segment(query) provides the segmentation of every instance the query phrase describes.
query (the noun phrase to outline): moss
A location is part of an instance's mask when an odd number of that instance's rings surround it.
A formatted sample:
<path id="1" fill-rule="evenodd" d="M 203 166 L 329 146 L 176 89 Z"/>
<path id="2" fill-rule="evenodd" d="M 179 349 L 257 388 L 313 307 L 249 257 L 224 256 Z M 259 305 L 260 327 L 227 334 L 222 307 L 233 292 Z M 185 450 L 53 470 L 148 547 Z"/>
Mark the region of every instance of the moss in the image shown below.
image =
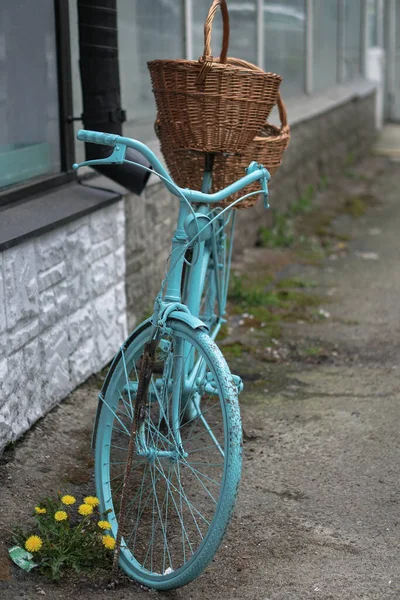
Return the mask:
<path id="1" fill-rule="evenodd" d="M 348 214 L 355 218 L 358 218 L 364 215 L 367 209 L 367 206 L 365 202 L 362 197 L 358 196 L 348 196 L 345 200 L 343 207 L 343 212 Z"/>
<path id="2" fill-rule="evenodd" d="M 292 288 L 299 289 L 297 288 L 304 289 L 309 288 L 316 287 L 316 283 L 313 281 L 305 280 L 301 278 L 289 278 L 287 279 L 283 279 L 279 280 L 276 284 L 276 288 L 281 289 L 294 289 Z"/>
<path id="3" fill-rule="evenodd" d="M 354 152 L 352 151 L 350 151 L 347 155 L 344 162 L 344 167 L 347 168 L 354 164 L 355 160 L 356 157 Z"/>
<path id="4" fill-rule="evenodd" d="M 240 358 L 243 354 L 247 348 L 242 343 L 238 342 L 233 342 L 235 343 L 228 344 L 223 346 L 223 351 L 226 358 Z"/>
<path id="5" fill-rule="evenodd" d="M 324 350 L 322 347 L 318 346 L 312 346 L 305 348 L 303 351 L 303 353 L 307 356 L 313 357 L 321 355 L 323 352 L 324 354 Z"/>
<path id="6" fill-rule="evenodd" d="M 286 248 L 291 246 L 294 240 L 294 233 L 293 224 L 288 213 L 281 213 L 275 210 L 272 211 L 273 217 L 273 224 L 271 228 L 261 227 L 259 231 L 259 244 L 261 247 L 276 248 Z"/>
<path id="7" fill-rule="evenodd" d="M 319 266 L 325 258 L 326 254 L 321 247 L 309 247 L 301 246 L 296 249 L 296 253 L 299 260 L 304 263 L 310 265 L 315 266 Z"/>
<path id="8" fill-rule="evenodd" d="M 265 292 L 265 288 L 268 282 L 272 280 L 270 276 L 262 281 L 252 281 L 246 276 L 233 275 L 228 294 L 228 300 L 230 300 L 240 304 L 245 309 L 250 306 L 269 305 L 274 304 L 275 300 L 273 296 L 269 292 Z"/>
<path id="9" fill-rule="evenodd" d="M 324 299 L 317 295 L 307 293 L 302 291 L 290 290 L 281 290 L 277 292 L 277 295 L 280 300 L 283 307 L 287 307 L 294 306 L 298 307 L 319 306 Z"/>
<path id="10" fill-rule="evenodd" d="M 310 184 L 305 191 L 294 203 L 290 204 L 288 212 L 287 211 L 288 216 L 295 216 L 308 213 L 313 209 L 313 199 L 315 195 L 315 190 L 314 185 Z"/>
<path id="11" fill-rule="evenodd" d="M 328 176 L 324 175 L 320 178 L 318 185 L 318 187 L 319 191 L 323 191 L 327 189 L 329 186 L 329 180 Z"/>
<path id="12" fill-rule="evenodd" d="M 310 322 L 316 322 L 318 314 L 315 310 L 322 302 L 326 302 L 326 298 L 306 291 L 307 283 L 303 280 L 294 278 L 279 281 L 274 285 L 270 277 L 264 279 L 261 283 L 252 280 L 247 276 L 240 277 L 235 275 L 229 296 L 230 302 L 228 313 L 239 315 L 250 313 L 252 318 L 241 318 L 241 327 L 253 328 L 257 329 L 257 335 L 261 335 L 264 339 L 279 338 L 281 334 L 281 322 L 291 322 L 299 320 Z"/>
<path id="13" fill-rule="evenodd" d="M 221 341 L 225 339 L 228 335 L 228 326 L 225 322 L 221 327 L 218 333 L 217 337 L 217 341 Z"/>

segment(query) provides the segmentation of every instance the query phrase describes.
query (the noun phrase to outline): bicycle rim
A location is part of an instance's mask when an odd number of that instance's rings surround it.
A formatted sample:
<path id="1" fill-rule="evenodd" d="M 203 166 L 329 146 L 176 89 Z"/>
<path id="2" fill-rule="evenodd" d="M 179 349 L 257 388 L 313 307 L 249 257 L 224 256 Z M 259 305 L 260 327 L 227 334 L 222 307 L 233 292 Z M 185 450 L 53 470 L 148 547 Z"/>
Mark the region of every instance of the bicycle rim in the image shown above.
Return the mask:
<path id="1" fill-rule="evenodd" d="M 129 494 L 121 549 L 120 564 L 127 574 L 149 587 L 160 589 L 171 589 L 186 584 L 200 574 L 213 557 L 225 532 L 235 503 L 241 468 L 241 428 L 237 394 L 228 368 L 218 348 L 204 331 L 191 329 L 182 323 L 170 321 L 157 351 L 157 359 L 151 383 L 142 435 L 143 443 L 135 454 L 128 490 Z M 135 389 L 143 346 L 149 340 L 150 327 L 133 337 L 114 365 L 103 392 L 104 399 L 98 423 L 96 446 L 96 487 L 103 511 L 107 511 L 113 535 L 117 533 L 120 497 L 134 404 Z M 181 406 L 186 406 L 189 401 L 195 406 L 196 417 L 183 423 Z M 184 349 L 185 360 L 193 365 L 188 373 L 185 363 L 177 363 L 173 353 L 179 348 Z M 189 346 L 191 354 L 189 361 L 187 350 Z"/>

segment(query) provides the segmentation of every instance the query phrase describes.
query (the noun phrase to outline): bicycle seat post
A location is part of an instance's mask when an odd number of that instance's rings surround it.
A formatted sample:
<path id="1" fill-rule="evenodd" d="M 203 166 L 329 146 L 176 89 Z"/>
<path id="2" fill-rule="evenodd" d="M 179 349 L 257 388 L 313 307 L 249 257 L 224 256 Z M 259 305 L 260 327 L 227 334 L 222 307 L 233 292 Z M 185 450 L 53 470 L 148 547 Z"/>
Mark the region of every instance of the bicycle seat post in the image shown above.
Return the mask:
<path id="1" fill-rule="evenodd" d="M 214 164 L 216 153 L 205 153 L 204 158 L 204 171 L 201 189 L 202 193 L 210 193 L 211 188 L 212 184 L 212 172 Z"/>

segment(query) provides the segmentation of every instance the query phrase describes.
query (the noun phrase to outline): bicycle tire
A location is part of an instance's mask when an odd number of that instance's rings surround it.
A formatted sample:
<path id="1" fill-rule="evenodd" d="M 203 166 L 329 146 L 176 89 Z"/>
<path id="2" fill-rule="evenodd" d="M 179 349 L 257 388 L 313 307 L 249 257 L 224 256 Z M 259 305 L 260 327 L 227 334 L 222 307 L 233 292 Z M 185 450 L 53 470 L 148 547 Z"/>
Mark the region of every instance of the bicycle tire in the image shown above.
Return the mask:
<path id="1" fill-rule="evenodd" d="M 121 545 L 120 566 L 131 577 L 150 588 L 165 590 L 181 587 L 199 576 L 213 558 L 221 542 L 234 508 L 241 473 L 242 432 L 237 392 L 228 367 L 220 351 L 204 329 L 192 329 L 181 321 L 169 320 L 160 344 L 155 373 L 152 378 L 152 393 L 149 398 L 144 431 L 148 431 L 149 458 L 135 457 L 138 469 L 133 473 L 131 485 L 136 495 L 130 500 L 132 516 L 128 519 L 130 536 L 126 534 Z M 149 340 L 151 328 L 149 323 L 141 328 L 129 338 L 113 362 L 102 391 L 102 404 L 98 419 L 95 452 L 96 489 L 102 512 L 109 511 L 108 518 L 112 527 L 112 535 L 116 537 L 118 525 L 118 486 L 112 482 L 115 473 L 123 467 L 124 447 L 119 445 L 122 438 L 129 440 L 122 424 L 130 422 L 132 404 L 121 391 L 123 385 L 134 392 L 137 367 L 144 345 Z M 174 393 L 187 394 L 196 399 L 200 406 L 197 419 L 180 427 L 183 449 L 187 454 L 187 459 L 165 459 L 165 471 L 158 454 L 163 449 L 169 452 L 175 442 L 170 423 L 171 416 L 166 409 Z M 180 342 L 197 355 L 199 368 L 195 375 L 197 391 L 175 383 L 170 387 L 171 369 L 165 365 L 173 363 L 173 352 Z M 144 488 L 144 472 L 150 473 L 151 484 Z M 160 507 L 158 492 L 165 485 L 166 490 Z M 210 404 L 206 391 L 211 386 L 210 398 L 217 398 L 214 404 Z M 207 449 L 207 444 L 213 435 L 216 442 Z M 147 500 L 142 502 L 145 489 L 149 491 Z M 211 462 L 208 457 L 219 457 L 217 462 Z M 143 537 L 151 531 L 150 542 Z M 142 479 L 137 488 L 134 477 L 139 481 L 142 472 Z M 221 423 L 215 426 L 220 411 Z M 167 390 L 159 396 L 156 389 Z M 207 424 L 201 430 L 202 418 Z M 202 379 L 196 374 L 205 371 Z M 164 511 L 167 515 L 162 526 Z M 153 508 L 145 507 L 149 501 Z M 140 501 L 135 499 L 140 491 Z M 172 552 L 177 554 L 172 560 Z M 180 502 L 180 514 L 177 506 Z M 120 403 L 123 410 L 119 412 Z M 202 445 L 204 437 L 206 446 Z M 171 505 L 173 509 L 167 514 Z"/>

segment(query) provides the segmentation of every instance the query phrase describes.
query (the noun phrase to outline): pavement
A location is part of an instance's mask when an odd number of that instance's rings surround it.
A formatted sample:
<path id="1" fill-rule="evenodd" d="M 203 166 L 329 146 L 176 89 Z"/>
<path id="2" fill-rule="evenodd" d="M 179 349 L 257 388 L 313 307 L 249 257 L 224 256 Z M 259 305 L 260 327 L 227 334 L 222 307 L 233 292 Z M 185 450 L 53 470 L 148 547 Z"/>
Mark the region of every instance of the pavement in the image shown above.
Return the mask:
<path id="1" fill-rule="evenodd" d="M 321 261 L 306 261 L 290 250 L 249 249 L 234 266 L 240 272 L 275 260 L 274 277 L 313 281 L 312 293 L 320 298 L 319 319 L 307 320 L 299 318 L 282 322 L 281 338 L 267 341 L 259 337 L 253 349 L 247 342 L 231 359 L 232 369 L 243 377 L 245 388 L 240 400 L 245 433 L 243 477 L 236 511 L 219 553 L 204 574 L 185 588 L 164 594 L 167 598 L 199 600 L 205 598 L 260 600 L 383 600 L 400 598 L 400 319 L 399 308 L 400 286 L 400 166 L 388 156 L 371 156 L 349 169 L 316 198 L 321 207 L 337 198 L 370 198 L 366 210 L 337 214 L 328 224 L 335 240 Z M 126 580 L 111 590 L 103 580 L 67 579 L 56 586 L 34 573 L 26 574 L 7 561 L 6 549 L 10 544 L 10 528 L 27 521 L 32 507 L 44 496 L 60 490 L 80 497 L 93 491 L 93 461 L 90 450 L 90 434 L 101 377 L 92 377 L 4 454 L 0 469 L 0 596 L 4 600 L 36 599 L 43 595 L 56 600 L 85 596 L 86 600 L 124 599 L 159 595 Z M 221 343 L 229 350 L 231 339 L 249 339 L 251 331 L 232 317 L 228 339 Z"/>

